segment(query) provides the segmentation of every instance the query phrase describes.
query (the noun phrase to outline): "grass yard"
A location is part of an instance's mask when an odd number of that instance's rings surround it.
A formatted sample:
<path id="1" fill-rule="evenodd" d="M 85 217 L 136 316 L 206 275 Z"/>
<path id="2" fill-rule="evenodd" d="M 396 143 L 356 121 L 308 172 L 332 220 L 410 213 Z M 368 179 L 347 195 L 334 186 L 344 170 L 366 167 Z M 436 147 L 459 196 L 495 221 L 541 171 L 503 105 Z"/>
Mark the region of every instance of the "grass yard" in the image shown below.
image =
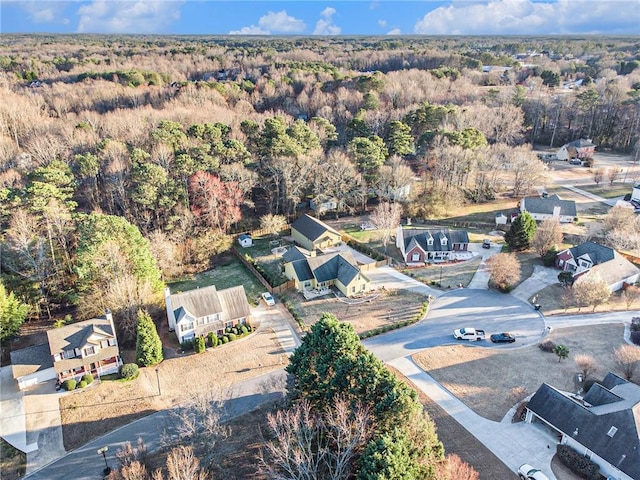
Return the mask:
<path id="1" fill-rule="evenodd" d="M 229 254 L 221 258 L 221 263 L 210 270 L 185 278 L 169 283 L 172 293 L 176 293 L 213 285 L 219 290 L 239 285 L 243 285 L 249 302 L 255 305 L 259 302 L 260 293 L 264 291 L 264 287 L 260 284 L 253 274 L 233 255 Z"/>
<path id="2" fill-rule="evenodd" d="M 299 293 L 289 293 L 284 300 L 290 302 L 295 310 L 300 314 L 303 319 L 305 326 L 310 326 L 318 321 L 322 313 L 326 312 L 334 314 L 339 320 L 351 323 L 357 333 L 361 333 L 398 322 L 412 319 L 417 315 L 425 300 L 425 296 L 405 290 L 390 290 L 380 291 L 371 294 L 371 300 L 363 303 L 355 304 L 345 303 L 332 295 L 307 301 Z"/>
<path id="3" fill-rule="evenodd" d="M 565 289 L 558 283 L 546 287 L 538 293 L 536 302 L 540 304 L 542 310 L 546 316 L 583 313 L 592 311 L 592 307 L 588 307 L 579 309 L 573 306 L 566 308 L 562 299 Z M 618 291 L 613 293 L 607 303 L 596 308 L 595 312 L 636 310 L 640 309 L 640 298 L 632 303 L 628 309 L 622 295 L 622 291 Z"/>
<path id="4" fill-rule="evenodd" d="M 4 440 L 0 438 L 0 478 L 4 480 L 16 480 L 24 476 L 26 469 L 26 454 L 16 449 Z"/>
<path id="5" fill-rule="evenodd" d="M 442 289 L 453 288 L 461 282 L 465 288 L 471 281 L 477 269 L 481 262 L 481 257 L 478 256 L 470 260 L 456 263 L 432 265 L 425 267 L 406 269 L 402 272 L 430 286 L 436 287 L 441 283 Z"/>
<path id="6" fill-rule="evenodd" d="M 516 402 L 511 396 L 512 389 L 523 386 L 528 394 L 534 393 L 543 382 L 565 391 L 577 391 L 580 386 L 575 381 L 575 376 L 579 371 L 572 359 L 576 353 L 590 354 L 596 361 L 597 369 L 592 378 L 601 379 L 610 371 L 616 372 L 612 354 L 613 350 L 624 343 L 623 339 L 624 325 L 600 325 L 554 330 L 544 339 L 567 346 L 570 352 L 569 358 L 560 362 L 555 354 L 541 351 L 536 345 L 514 349 L 485 348 L 474 345 L 451 345 L 428 349 L 413 356 L 416 363 L 478 414 L 491 420 L 500 421 Z"/>
<path id="7" fill-rule="evenodd" d="M 277 285 L 279 285 L 287 281 L 287 279 L 282 272 L 282 268 L 281 255 L 274 255 L 271 250 L 277 246 L 283 246 L 287 247 L 292 245 L 285 241 L 286 240 L 270 237 L 262 237 L 258 238 L 254 238 L 254 243 L 252 247 L 245 248 L 240 250 L 241 254 L 246 254 L 252 257 L 264 270 L 269 278 Z M 272 240 L 275 244 L 271 244 Z"/>
<path id="8" fill-rule="evenodd" d="M 446 218 L 450 221 L 463 223 L 467 222 L 472 223 L 484 223 L 495 224 L 495 215 L 502 212 L 506 215 L 510 212 L 517 210 L 517 199 L 509 197 L 500 197 L 493 201 L 485 203 L 468 203 L 462 204 L 457 208 L 449 211 Z"/>
<path id="9" fill-rule="evenodd" d="M 578 185 L 575 187 L 607 199 L 622 197 L 630 193 L 632 189 L 630 185 L 624 184 L 616 184 L 610 185 L 608 181 L 602 183 L 599 185 L 594 184 Z"/>

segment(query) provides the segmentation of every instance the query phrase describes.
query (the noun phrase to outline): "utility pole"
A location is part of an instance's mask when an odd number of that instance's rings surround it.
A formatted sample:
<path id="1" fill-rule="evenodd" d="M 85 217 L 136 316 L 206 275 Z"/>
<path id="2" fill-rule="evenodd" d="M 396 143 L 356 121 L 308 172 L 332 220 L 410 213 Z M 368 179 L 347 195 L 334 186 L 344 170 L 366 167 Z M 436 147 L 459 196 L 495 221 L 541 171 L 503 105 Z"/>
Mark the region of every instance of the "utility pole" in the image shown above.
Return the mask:
<path id="1" fill-rule="evenodd" d="M 159 376 L 159 368 L 156 368 L 155 370 L 157 381 L 158 393 L 159 391 L 158 395 L 161 396 L 161 388 Z"/>

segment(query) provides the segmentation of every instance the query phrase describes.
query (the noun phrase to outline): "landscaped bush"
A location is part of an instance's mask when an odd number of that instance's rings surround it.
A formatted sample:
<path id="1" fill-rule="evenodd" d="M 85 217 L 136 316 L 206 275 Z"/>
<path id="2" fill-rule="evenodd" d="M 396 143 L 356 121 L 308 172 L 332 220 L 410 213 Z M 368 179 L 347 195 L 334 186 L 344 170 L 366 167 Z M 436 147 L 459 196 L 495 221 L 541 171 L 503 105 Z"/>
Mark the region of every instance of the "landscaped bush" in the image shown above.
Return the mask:
<path id="1" fill-rule="evenodd" d="M 599 466 L 570 447 L 566 445 L 559 444 L 557 447 L 558 459 L 574 473 L 588 480 L 600 480 Z"/>
<path id="2" fill-rule="evenodd" d="M 552 353 L 553 353 L 556 345 L 552 341 L 548 340 L 546 340 L 538 345 L 539 349 L 545 352 Z"/>
<path id="3" fill-rule="evenodd" d="M 234 328 L 231 328 L 231 332 L 229 333 L 232 333 L 236 335 L 240 334 L 239 333 L 238 329 L 236 327 L 232 327 Z"/>
<path id="4" fill-rule="evenodd" d="M 252 332 L 253 330 L 252 326 L 250 324 L 246 324 L 244 325 L 248 332 Z"/>
<path id="5" fill-rule="evenodd" d="M 67 391 L 71 391 L 75 389 L 77 384 L 76 380 L 72 379 L 68 379 L 64 381 L 62 385 L 65 390 Z"/>
<path id="6" fill-rule="evenodd" d="M 87 382 L 83 380 L 82 381 L 81 380 L 77 386 L 77 388 L 81 389 L 86 387 L 87 386 Z"/>
<path id="7" fill-rule="evenodd" d="M 223 335 L 221 338 L 222 343 L 225 344 L 229 342 L 229 337 L 227 335 Z"/>
<path id="8" fill-rule="evenodd" d="M 248 333 L 248 330 L 246 326 L 242 325 L 240 328 L 240 333 L 244 335 Z"/>
<path id="9" fill-rule="evenodd" d="M 640 345 L 640 331 L 635 331 L 630 333 L 630 340 L 636 345 Z"/>
<path id="10" fill-rule="evenodd" d="M 558 252 L 556 247 L 553 247 L 545 253 L 542 259 L 543 261 L 544 266 L 551 267 L 555 265 L 555 263 L 556 257 Z"/>
<path id="11" fill-rule="evenodd" d="M 90 374 L 86 374 L 82 376 L 81 381 L 86 383 L 87 385 L 91 384 L 94 380 L 93 376 Z"/>
<path id="12" fill-rule="evenodd" d="M 193 340 L 183 340 L 181 344 L 181 347 L 183 351 L 188 351 L 193 350 L 194 346 Z"/>
<path id="13" fill-rule="evenodd" d="M 640 331 L 640 317 L 632 317 L 631 322 L 631 327 L 630 327 L 632 332 L 636 332 Z"/>
<path id="14" fill-rule="evenodd" d="M 128 363 L 121 366 L 119 370 L 119 374 L 122 379 L 132 380 L 138 377 L 139 373 L 139 368 L 137 364 L 132 363 Z"/>
<path id="15" fill-rule="evenodd" d="M 235 341 L 237 339 L 237 335 L 234 333 L 230 333 L 227 335 L 229 339 L 229 341 Z"/>
<path id="16" fill-rule="evenodd" d="M 194 339 L 194 349 L 196 353 L 202 353 L 204 352 L 206 348 L 205 343 L 205 339 L 201 336 L 199 336 Z"/>
<path id="17" fill-rule="evenodd" d="M 215 332 L 209 332 L 208 337 L 208 341 L 210 346 L 212 347 L 216 347 L 218 344 L 218 338 Z"/>

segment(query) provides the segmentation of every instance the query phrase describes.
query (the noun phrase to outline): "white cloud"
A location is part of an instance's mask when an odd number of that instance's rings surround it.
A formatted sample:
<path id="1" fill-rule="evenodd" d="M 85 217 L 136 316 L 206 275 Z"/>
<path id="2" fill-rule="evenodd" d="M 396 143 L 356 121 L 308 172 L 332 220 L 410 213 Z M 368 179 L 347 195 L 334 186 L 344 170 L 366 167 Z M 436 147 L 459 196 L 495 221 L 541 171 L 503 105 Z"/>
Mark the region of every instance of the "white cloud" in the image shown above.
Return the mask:
<path id="1" fill-rule="evenodd" d="M 481 34 L 524 34 L 619 33 L 636 34 L 640 18 L 640 3 L 636 0 L 611 0 L 603 1 L 581 0 L 549 0 L 545 2 L 534 2 L 530 0 L 485 0 L 483 1 L 454 1 L 449 6 L 437 8 L 427 13 L 414 27 L 414 32 L 420 34 L 449 34 L 458 35 Z"/>
<path id="2" fill-rule="evenodd" d="M 19 6 L 28 13 L 28 19 L 34 23 L 56 23 L 67 24 L 69 23 L 69 19 L 61 15 L 70 2 L 64 1 L 54 1 L 44 2 L 35 0 L 37 1 L 30 1 L 18 2 Z"/>
<path id="3" fill-rule="evenodd" d="M 379 19 L 377 22 L 378 25 L 383 28 L 387 26 L 387 21 L 383 19 Z"/>
<path id="4" fill-rule="evenodd" d="M 333 23 L 333 17 L 336 13 L 335 9 L 331 7 L 326 7 L 320 14 L 322 18 L 317 21 L 315 28 L 313 32 L 314 35 L 337 35 L 341 33 L 341 28 Z"/>
<path id="5" fill-rule="evenodd" d="M 180 18 L 180 7 L 183 0 L 95 0 L 91 3 L 81 6 L 78 10 L 79 22 L 77 32 L 98 33 L 158 33 L 173 22 Z"/>
<path id="6" fill-rule="evenodd" d="M 395 28 L 386 33 L 388 34 L 386 35 L 401 35 L 401 33 L 402 33 L 400 28 Z"/>
<path id="7" fill-rule="evenodd" d="M 304 21 L 288 15 L 286 11 L 285 10 L 278 12 L 274 12 L 270 11 L 259 19 L 258 26 L 252 24 L 247 27 L 243 27 L 239 30 L 230 31 L 229 34 L 234 35 L 268 35 L 274 33 L 285 33 L 289 34 L 296 33 L 303 33 L 306 26 Z"/>

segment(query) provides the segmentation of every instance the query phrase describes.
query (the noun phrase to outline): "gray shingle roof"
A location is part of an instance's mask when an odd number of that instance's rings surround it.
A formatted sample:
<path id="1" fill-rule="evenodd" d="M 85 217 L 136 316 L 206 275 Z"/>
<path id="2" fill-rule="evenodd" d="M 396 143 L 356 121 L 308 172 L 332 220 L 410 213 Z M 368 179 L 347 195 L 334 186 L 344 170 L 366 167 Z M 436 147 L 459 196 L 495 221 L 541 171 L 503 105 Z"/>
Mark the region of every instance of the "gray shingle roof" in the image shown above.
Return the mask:
<path id="1" fill-rule="evenodd" d="M 586 242 L 569 249 L 574 259 L 582 256 L 588 254 L 594 265 L 596 265 L 604 263 L 614 259 L 614 250 L 610 248 L 591 241 Z"/>
<path id="2" fill-rule="evenodd" d="M 299 281 L 305 281 L 315 278 L 317 282 L 326 282 L 334 280 L 338 280 L 344 285 L 348 285 L 360 272 L 353 254 L 349 251 L 338 252 L 308 257 L 304 255 L 300 259 L 296 253 L 291 261 Z"/>
<path id="3" fill-rule="evenodd" d="M 608 401 L 618 396 L 621 400 L 613 402 L 609 401 L 600 405 L 582 404 L 547 384 L 541 386 L 528 403 L 527 408 L 546 421 L 628 475 L 632 478 L 640 478 L 640 387 L 627 382 L 615 384 L 610 390 L 613 396 L 607 396 Z M 596 392 L 593 398 L 604 398 L 603 392 Z"/>
<path id="4" fill-rule="evenodd" d="M 298 260 L 293 262 L 293 266 L 297 277 L 299 281 L 305 281 L 310 280 L 314 278 L 306 258 Z"/>
<path id="5" fill-rule="evenodd" d="M 292 262 L 298 260 L 306 259 L 308 255 L 308 251 L 296 246 L 290 248 L 283 254 L 282 258 L 285 263 Z"/>
<path id="6" fill-rule="evenodd" d="M 525 210 L 532 213 L 553 215 L 555 206 L 560 206 L 560 215 L 575 217 L 577 214 L 576 203 L 572 200 L 563 200 L 556 194 L 546 197 L 547 198 L 536 196 L 526 197 L 522 200 Z"/>
<path id="7" fill-rule="evenodd" d="M 44 343 L 13 351 L 10 353 L 13 375 L 17 380 L 17 378 L 53 367 L 53 358 L 47 343 Z"/>
<path id="8" fill-rule="evenodd" d="M 565 147 L 575 147 L 579 148 L 596 147 L 596 145 L 589 139 L 580 139 L 572 141 L 566 144 Z"/>
<path id="9" fill-rule="evenodd" d="M 112 330 L 110 321 L 105 318 L 96 318 L 94 319 L 78 322 L 61 327 L 48 330 L 47 334 L 51 355 L 67 350 L 81 348 L 86 345 L 90 336 L 95 333 L 103 337 L 114 338 L 116 334 Z"/>
<path id="10" fill-rule="evenodd" d="M 296 230 L 310 240 L 315 241 L 328 231 L 335 233 L 336 235 L 340 235 L 338 232 L 329 226 L 317 219 L 308 215 L 304 214 L 295 221 L 291 226 L 291 228 Z"/>
<path id="11" fill-rule="evenodd" d="M 174 313 L 178 322 L 188 314 L 198 318 L 214 314 L 219 314 L 222 322 L 243 317 L 249 316 L 250 310 L 247 300 L 244 288 L 242 285 L 221 290 L 217 290 L 213 284 L 212 286 L 205 287 L 171 295 L 171 304 L 174 309 Z"/>
<path id="12" fill-rule="evenodd" d="M 453 251 L 453 244 L 464 244 L 469 243 L 468 234 L 466 230 L 460 230 L 438 229 L 431 230 L 419 229 L 403 229 L 403 238 L 405 245 L 405 251 L 407 252 L 412 249 L 415 245 L 419 245 L 424 251 Z M 442 246 L 442 237 L 447 238 L 447 244 Z M 433 239 L 432 245 L 429 245 L 428 239 Z"/>

